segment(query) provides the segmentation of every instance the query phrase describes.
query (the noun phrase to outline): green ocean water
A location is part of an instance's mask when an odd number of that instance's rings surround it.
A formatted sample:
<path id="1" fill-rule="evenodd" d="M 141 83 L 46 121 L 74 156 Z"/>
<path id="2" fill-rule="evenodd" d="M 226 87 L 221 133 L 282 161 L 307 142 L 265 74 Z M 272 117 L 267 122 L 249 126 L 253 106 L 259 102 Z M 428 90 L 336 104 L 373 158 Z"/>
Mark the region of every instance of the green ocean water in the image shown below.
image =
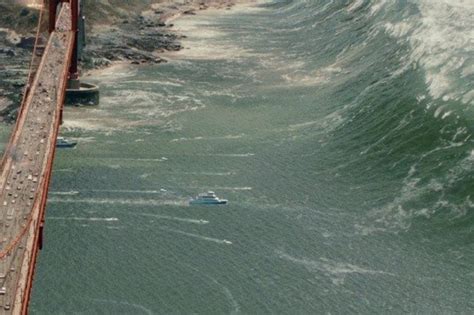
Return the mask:
<path id="1" fill-rule="evenodd" d="M 122 66 L 95 72 L 87 80 L 101 84 L 101 104 L 97 107 L 66 109 L 62 135 L 79 141 L 75 149 L 57 151 L 48 204 L 44 248 L 40 255 L 30 307 L 31 314 L 340 314 L 363 313 L 469 314 L 474 312 L 473 177 L 474 148 L 472 140 L 472 43 L 461 40 L 474 8 L 467 3 L 410 1 L 393 4 L 382 1 L 301 1 L 274 1 L 220 12 L 210 11 L 176 21 L 177 28 L 186 35 L 185 49 L 160 66 Z M 189 197 L 211 189 L 230 202 L 224 207 L 188 206 Z M 444 28 L 459 29 L 459 34 L 451 30 L 452 45 L 431 46 L 433 37 L 443 44 Z"/>

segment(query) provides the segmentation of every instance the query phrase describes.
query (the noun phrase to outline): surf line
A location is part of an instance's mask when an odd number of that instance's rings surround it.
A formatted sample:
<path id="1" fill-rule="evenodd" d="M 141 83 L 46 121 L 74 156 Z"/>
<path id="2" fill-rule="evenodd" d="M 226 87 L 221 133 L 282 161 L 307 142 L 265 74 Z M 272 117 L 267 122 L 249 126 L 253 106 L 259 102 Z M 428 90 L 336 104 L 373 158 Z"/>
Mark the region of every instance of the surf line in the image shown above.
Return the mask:
<path id="1" fill-rule="evenodd" d="M 205 236 L 174 229 L 166 227 L 160 227 L 160 229 L 166 231 L 183 235 L 199 239 L 216 243 L 221 244 L 230 245 L 234 244 L 232 242 L 225 239 L 219 239 Z"/>

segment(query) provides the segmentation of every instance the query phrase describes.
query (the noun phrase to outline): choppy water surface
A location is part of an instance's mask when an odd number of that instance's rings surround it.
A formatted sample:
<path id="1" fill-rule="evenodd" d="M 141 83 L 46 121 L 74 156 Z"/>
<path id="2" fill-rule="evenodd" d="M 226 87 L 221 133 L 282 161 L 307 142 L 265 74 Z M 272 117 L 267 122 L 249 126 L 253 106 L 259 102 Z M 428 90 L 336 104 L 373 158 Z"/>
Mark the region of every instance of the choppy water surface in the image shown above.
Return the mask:
<path id="1" fill-rule="evenodd" d="M 102 101 L 98 108 L 68 108 L 62 134 L 80 141 L 75 150 L 58 150 L 47 212 L 45 248 L 40 257 L 31 305 L 32 314 L 72 313 L 95 314 L 245 313 L 332 314 L 363 313 L 473 313 L 474 253 L 473 239 L 474 213 L 473 77 L 474 73 L 472 29 L 474 8 L 469 1 L 426 0 L 412 1 L 286 1 L 268 1 L 255 7 L 242 7 L 226 12 L 209 12 L 179 20 L 177 26 L 188 36 L 185 47 L 165 66 L 119 67 L 95 73 L 89 80 L 101 83 Z M 188 197 L 210 189 L 231 202 L 226 207 L 188 207 Z"/>

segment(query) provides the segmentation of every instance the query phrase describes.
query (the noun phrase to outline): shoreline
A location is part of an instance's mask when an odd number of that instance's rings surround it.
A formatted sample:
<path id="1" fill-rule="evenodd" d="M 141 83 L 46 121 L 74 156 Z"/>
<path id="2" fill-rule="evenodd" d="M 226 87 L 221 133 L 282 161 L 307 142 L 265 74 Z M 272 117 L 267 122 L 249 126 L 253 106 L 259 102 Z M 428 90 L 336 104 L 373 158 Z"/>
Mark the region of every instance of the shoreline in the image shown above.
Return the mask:
<path id="1" fill-rule="evenodd" d="M 177 4 L 170 2 L 153 3 L 134 18 L 124 19 L 113 24 L 93 26 L 91 33 L 86 35 L 90 44 L 85 47 L 83 60 L 81 64 L 84 74 L 91 70 L 105 68 L 120 63 L 128 63 L 137 65 L 144 64 L 158 64 L 168 61 L 162 56 L 184 49 L 180 41 L 187 37 L 176 30 L 172 22 L 186 15 L 195 15 L 202 11 L 210 9 L 221 10 L 230 10 L 234 6 L 241 3 L 252 3 L 252 0 L 190 0 Z"/>
<path id="2" fill-rule="evenodd" d="M 229 10 L 237 4 L 257 3 L 255 0 L 188 0 L 181 3 L 174 3 L 168 0 L 161 0 L 151 4 L 144 10 L 137 14 L 132 14 L 108 24 L 95 24 L 90 27 L 90 32 L 86 35 L 87 41 L 80 64 L 81 77 L 87 77 L 94 71 L 130 64 L 139 65 L 160 64 L 168 61 L 162 56 L 169 55 L 184 48 L 179 40 L 187 38 L 175 29 L 172 22 L 186 15 L 195 15 L 202 11 L 210 9 L 219 10 Z M 0 29 L 0 123 L 14 124 L 16 120 L 16 116 L 26 80 L 31 54 L 31 48 L 19 46 L 19 40 L 21 36 L 11 29 Z M 18 35 L 13 40 L 11 33 Z"/>

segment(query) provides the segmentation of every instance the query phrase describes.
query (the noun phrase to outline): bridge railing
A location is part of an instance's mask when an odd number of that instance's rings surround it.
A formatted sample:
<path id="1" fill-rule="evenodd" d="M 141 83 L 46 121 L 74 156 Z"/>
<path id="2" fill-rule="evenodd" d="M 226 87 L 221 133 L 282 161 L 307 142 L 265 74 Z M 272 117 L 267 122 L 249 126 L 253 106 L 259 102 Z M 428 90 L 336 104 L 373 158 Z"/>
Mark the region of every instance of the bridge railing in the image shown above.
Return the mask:
<path id="1" fill-rule="evenodd" d="M 20 146 L 20 140 L 29 130 L 25 127 L 38 117 L 35 111 L 40 106 L 45 106 L 50 112 L 52 116 L 43 116 L 44 121 L 47 125 L 47 138 L 44 138 L 46 147 L 39 160 L 39 176 L 34 198 L 25 210 L 28 210 L 22 218 L 21 227 L 5 241 L 0 251 L 0 262 L 5 266 L 15 263 L 13 257 L 20 254 L 19 265 L 15 265 L 14 278 L 10 280 L 11 288 L 15 293 L 13 308 L 13 313 L 26 313 L 33 279 L 41 229 L 44 218 L 44 214 L 55 151 L 56 139 L 60 122 L 60 116 L 64 100 L 68 75 L 74 43 L 70 20 L 70 7 L 65 3 L 58 17 L 57 30 L 50 35 L 42 58 L 36 71 L 30 73 L 29 82 L 29 90 L 25 94 L 15 125 L 1 163 L 0 176 L 0 193 L 4 194 L 9 176 L 12 174 L 15 161 L 15 152 Z M 41 93 L 45 82 L 49 82 L 49 93 Z M 34 49 L 38 47 L 40 32 L 37 32 L 37 39 Z M 26 248 L 20 250 L 20 244 Z"/>

